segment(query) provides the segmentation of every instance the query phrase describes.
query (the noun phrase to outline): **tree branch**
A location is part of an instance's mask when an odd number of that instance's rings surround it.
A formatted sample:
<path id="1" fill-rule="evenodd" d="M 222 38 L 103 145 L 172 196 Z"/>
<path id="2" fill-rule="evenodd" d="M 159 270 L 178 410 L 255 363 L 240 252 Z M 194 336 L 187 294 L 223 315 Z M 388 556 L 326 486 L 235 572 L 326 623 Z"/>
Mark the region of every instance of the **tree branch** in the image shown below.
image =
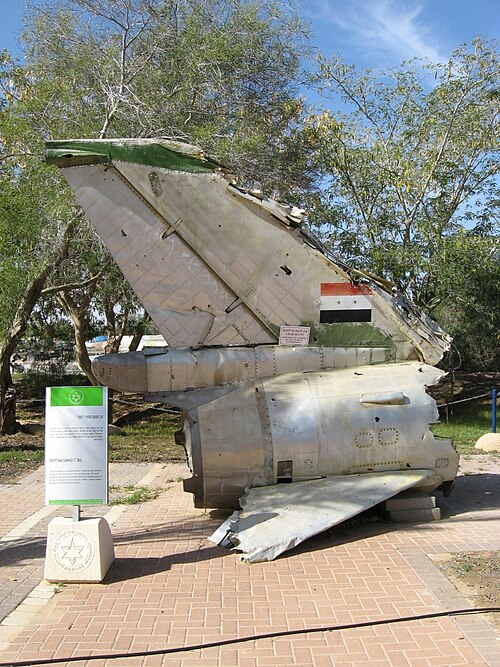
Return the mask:
<path id="1" fill-rule="evenodd" d="M 78 289 L 86 287 L 98 281 L 102 276 L 104 272 L 103 268 L 99 273 L 94 276 L 83 282 L 75 283 L 69 283 L 61 285 L 43 289 L 40 295 L 45 296 L 60 292 L 67 292 L 74 289 Z"/>

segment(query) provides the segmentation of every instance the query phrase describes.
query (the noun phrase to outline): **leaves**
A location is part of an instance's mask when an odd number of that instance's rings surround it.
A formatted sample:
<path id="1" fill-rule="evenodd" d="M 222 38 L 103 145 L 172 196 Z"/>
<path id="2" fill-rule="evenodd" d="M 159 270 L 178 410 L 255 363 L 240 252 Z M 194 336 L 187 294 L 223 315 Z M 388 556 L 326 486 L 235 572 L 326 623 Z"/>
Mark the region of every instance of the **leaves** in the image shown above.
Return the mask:
<path id="1" fill-rule="evenodd" d="M 349 115 L 326 112 L 310 117 L 309 122 L 322 137 L 318 159 L 329 180 L 323 198 L 332 215 L 327 221 L 337 252 L 350 259 L 361 254 L 369 268 L 395 281 L 423 306 L 427 306 L 422 286 L 438 276 L 433 267 L 440 263 L 444 239 L 466 224 L 470 227 L 483 224 L 488 216 L 490 234 L 498 223 L 498 119 L 499 107 L 497 95 L 499 64 L 495 45 L 477 40 L 469 47 L 463 46 L 455 51 L 446 66 L 435 66 L 415 61 L 396 70 L 359 72 L 336 59 L 328 61 L 320 59 L 316 82 L 327 98 L 339 99 L 346 104 Z M 313 223 L 321 227 L 322 221 L 313 217 Z M 358 240 L 350 247 L 354 236 Z M 435 81 L 428 78 L 435 73 Z"/>
<path id="2" fill-rule="evenodd" d="M 4 306 L 0 319 L 0 369 L 2 391 L 8 380 L 9 356 L 26 327 L 37 297 L 36 319 L 52 326 L 61 315 L 61 302 L 67 316 L 73 319 L 80 361 L 91 375 L 84 342 L 97 317 L 105 318 L 109 335 L 117 345 L 130 317 L 137 317 L 140 310 L 127 284 L 87 223 L 57 171 L 43 164 L 44 140 L 74 138 L 168 136 L 199 144 L 240 173 L 246 172 L 250 179 L 260 178 L 269 187 L 289 191 L 310 181 L 306 147 L 293 141 L 305 109 L 297 94 L 303 56 L 307 51 L 305 29 L 288 4 L 270 0 L 41 0 L 34 2 L 27 13 L 24 34 L 25 64 L 15 63 L 5 51 L 0 54 L 0 175 L 3 187 L 0 194 L 0 293 Z M 66 248 L 64 261 L 54 251 L 63 241 Z M 64 236 L 69 226 L 75 230 L 71 239 Z"/>
<path id="3" fill-rule="evenodd" d="M 295 132 L 304 109 L 298 95 L 302 63 L 308 52 L 305 29 L 288 4 L 269 0 L 191 0 L 61 0 L 56 3 L 35 3 L 25 31 L 28 60 L 43 78 L 46 102 L 39 107 L 39 126 L 45 136 L 51 138 L 122 136 L 165 136 L 203 145 L 205 149 L 234 170 L 278 187 L 281 181 L 280 172 L 287 170 L 289 181 L 304 182 L 304 170 L 294 168 L 293 144 L 286 139 Z"/>

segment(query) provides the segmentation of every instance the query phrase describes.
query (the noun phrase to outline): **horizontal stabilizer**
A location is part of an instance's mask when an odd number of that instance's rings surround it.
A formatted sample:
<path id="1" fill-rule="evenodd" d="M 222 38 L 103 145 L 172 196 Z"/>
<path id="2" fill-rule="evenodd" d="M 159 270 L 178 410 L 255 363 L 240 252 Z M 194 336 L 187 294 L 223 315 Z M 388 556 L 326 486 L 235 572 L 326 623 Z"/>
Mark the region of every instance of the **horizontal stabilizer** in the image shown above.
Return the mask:
<path id="1" fill-rule="evenodd" d="M 243 509 L 234 513 L 209 539 L 223 546 L 233 546 L 242 552 L 242 559 L 249 562 L 269 561 L 297 545 L 306 539 L 338 524 L 421 482 L 434 474 L 429 470 L 401 471 L 358 474 L 331 477 L 287 484 L 249 488 L 240 502 Z"/>

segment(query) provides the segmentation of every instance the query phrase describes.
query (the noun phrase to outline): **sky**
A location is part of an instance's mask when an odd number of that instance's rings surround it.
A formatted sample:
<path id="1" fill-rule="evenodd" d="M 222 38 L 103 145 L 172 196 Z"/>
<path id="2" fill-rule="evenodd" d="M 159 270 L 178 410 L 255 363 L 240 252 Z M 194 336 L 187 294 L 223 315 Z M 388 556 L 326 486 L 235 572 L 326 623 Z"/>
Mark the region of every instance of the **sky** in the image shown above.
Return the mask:
<path id="1" fill-rule="evenodd" d="M 311 21 L 316 41 L 324 54 L 340 53 L 346 62 L 363 67 L 386 67 L 398 65 L 401 61 L 416 57 L 429 59 L 434 62 L 445 62 L 460 44 L 470 41 L 479 35 L 489 38 L 500 38 L 500 0 L 304 0 L 300 3 L 304 17 Z"/>
<path id="2" fill-rule="evenodd" d="M 500 38 L 500 0 L 295 0 L 304 19 L 310 24 L 312 32 L 312 42 L 326 57 L 338 53 L 346 63 L 364 67 L 392 67 L 412 58 L 426 58 L 435 63 L 447 61 L 455 48 L 479 35 L 488 38 Z M 22 12 L 27 0 L 0 0 L 0 49 L 5 48 L 15 54 L 19 54 L 16 38 L 22 28 Z"/>
<path id="3" fill-rule="evenodd" d="M 340 53 L 345 61 L 363 67 L 385 67 L 399 64 L 402 60 L 414 57 L 425 57 L 435 62 L 441 62 L 447 60 L 452 51 L 463 42 L 469 42 L 478 35 L 491 38 L 500 38 L 500 0 L 303 0 L 297 3 L 304 18 L 311 23 L 313 34 L 313 42 L 326 55 Z M 0 47 L 15 51 L 15 38 L 22 26 L 21 16 L 26 0 L 0 0 Z"/>

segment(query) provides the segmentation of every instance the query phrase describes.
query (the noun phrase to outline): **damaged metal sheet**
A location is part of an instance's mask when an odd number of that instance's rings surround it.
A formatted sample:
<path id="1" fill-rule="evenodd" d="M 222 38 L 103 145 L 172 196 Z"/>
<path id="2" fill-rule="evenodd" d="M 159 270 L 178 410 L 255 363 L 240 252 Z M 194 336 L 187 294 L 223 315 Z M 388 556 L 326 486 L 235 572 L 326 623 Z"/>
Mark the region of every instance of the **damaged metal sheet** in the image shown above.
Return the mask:
<path id="1" fill-rule="evenodd" d="M 391 343 L 395 351 L 394 360 L 417 359 L 435 364 L 450 344 L 447 335 L 402 297 L 367 278 L 364 285 L 354 284 L 352 271 L 329 260 L 320 247 L 306 242 L 301 210 L 268 199 L 256 190 L 240 191 L 219 166 L 205 157 L 200 149 L 162 140 L 109 140 L 48 142 L 47 161 L 61 166 L 81 204 L 146 309 L 170 345 L 248 345 L 277 343 L 280 326 L 297 325 L 311 327 L 312 345 L 378 347 Z M 351 286 L 356 290 L 363 289 L 370 301 L 370 308 L 364 308 L 367 321 L 360 321 L 354 302 L 340 321 L 322 318 L 322 291 L 325 286 Z"/>
<path id="2" fill-rule="evenodd" d="M 175 223 L 171 226 L 135 192 L 117 170 L 106 165 L 90 165 L 66 170 L 65 174 L 101 238 L 107 246 L 121 270 L 163 336 L 171 346 L 204 345 L 238 345 L 276 342 L 276 336 L 243 304 L 228 313 L 227 308 L 238 297 L 175 232 Z"/>
<path id="3" fill-rule="evenodd" d="M 388 361 L 391 348 L 350 348 L 302 347 L 266 345 L 253 347 L 205 348 L 194 350 L 190 348 L 169 348 L 162 350 L 110 354 L 97 357 L 93 363 L 93 372 L 100 382 L 120 391 L 150 393 L 200 389 L 210 386 L 219 386 L 224 384 L 282 375 L 294 372 L 307 372 L 337 368 L 346 368 Z"/>
<path id="4" fill-rule="evenodd" d="M 347 475 L 294 483 L 248 489 L 240 502 L 242 510 L 233 513 L 209 539 L 220 546 L 231 546 L 242 552 L 241 558 L 248 562 L 270 561 L 309 538 L 348 519 L 405 490 L 423 482 L 433 475 L 433 471 L 425 470 L 402 471 Z"/>
<path id="5" fill-rule="evenodd" d="M 102 383 L 122 391 L 145 393 L 145 399 L 182 407 L 182 424 L 175 441 L 184 446 L 192 477 L 184 482 L 184 489 L 193 494 L 196 507 L 238 508 L 244 505 L 227 530 L 248 560 L 270 559 L 299 542 L 413 485 L 426 492 L 450 489 L 458 469 L 458 455 L 450 440 L 435 438 L 431 425 L 439 419 L 435 402 L 424 390 L 443 374 L 434 367 L 451 344 L 448 334 L 397 291 L 396 285 L 330 257 L 302 223 L 302 210 L 267 198 L 258 186 L 240 190 L 230 175 L 199 148 L 159 139 L 107 139 L 52 142 L 47 143 L 47 162 L 60 166 L 80 204 L 169 346 L 160 351 L 101 356 L 94 363 L 94 372 Z"/>
<path id="6" fill-rule="evenodd" d="M 193 478 L 185 488 L 194 493 L 196 507 L 224 507 L 237 509 L 245 488 L 275 484 L 287 476 L 294 483 L 313 479 L 362 473 L 431 469 L 438 475 L 434 488 L 455 478 L 459 457 L 449 440 L 435 438 L 431 426 L 439 417 L 434 399 L 426 393 L 425 387 L 434 384 L 443 372 L 422 364 L 406 362 L 399 364 L 386 364 L 320 371 L 292 373 L 234 384 L 231 392 L 217 395 L 207 390 L 204 401 L 185 415 L 186 450 L 193 464 Z M 173 404 L 179 397 L 166 392 L 164 400 Z M 290 472 L 284 474 L 282 469 L 286 466 Z"/>
<path id="7" fill-rule="evenodd" d="M 288 226 L 295 227 L 299 227 L 303 219 L 305 211 L 296 207 L 281 203 L 262 196 L 260 192 L 253 190 L 244 190 L 232 184 L 228 184 L 228 190 L 238 196 L 260 207 L 277 219 Z"/>

